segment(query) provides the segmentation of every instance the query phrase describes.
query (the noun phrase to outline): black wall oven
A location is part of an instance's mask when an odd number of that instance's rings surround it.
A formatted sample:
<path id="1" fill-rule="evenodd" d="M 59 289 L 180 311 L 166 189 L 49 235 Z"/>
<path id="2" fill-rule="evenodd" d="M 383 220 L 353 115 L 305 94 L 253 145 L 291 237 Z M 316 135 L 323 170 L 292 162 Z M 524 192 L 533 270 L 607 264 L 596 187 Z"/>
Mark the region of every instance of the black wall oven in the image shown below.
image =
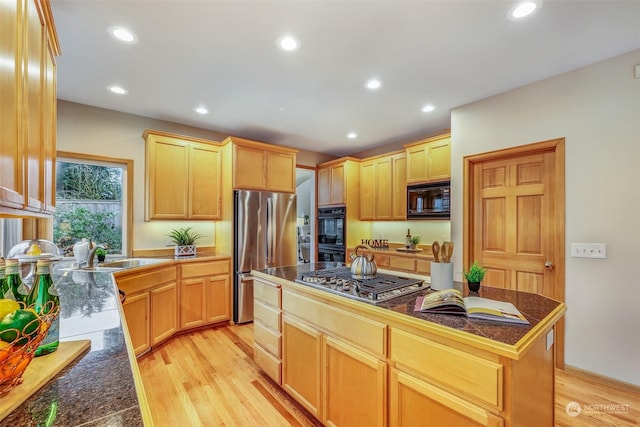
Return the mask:
<path id="1" fill-rule="evenodd" d="M 318 262 L 345 262 L 345 231 L 344 226 L 346 209 L 343 207 L 333 207 L 331 208 L 318 208 L 318 215 L 317 239 L 318 245 Z"/>

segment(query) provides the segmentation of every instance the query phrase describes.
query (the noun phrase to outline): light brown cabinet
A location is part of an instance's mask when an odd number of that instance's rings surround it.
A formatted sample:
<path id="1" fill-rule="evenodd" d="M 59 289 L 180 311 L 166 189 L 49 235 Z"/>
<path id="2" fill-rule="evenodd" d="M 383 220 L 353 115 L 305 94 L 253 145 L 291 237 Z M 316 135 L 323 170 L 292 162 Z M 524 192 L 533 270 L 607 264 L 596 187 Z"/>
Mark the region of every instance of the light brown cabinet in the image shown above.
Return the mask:
<path id="1" fill-rule="evenodd" d="M 277 283 L 254 277 L 254 286 L 253 290 L 254 298 L 254 360 L 261 369 L 278 384 L 282 385 L 282 323 L 281 286 Z"/>
<path id="2" fill-rule="evenodd" d="M 0 212 L 25 216 L 48 216 L 55 211 L 55 178 L 54 174 L 56 125 L 56 71 L 55 56 L 59 54 L 59 47 L 48 0 L 26 0 L 28 1 L 0 2 L 0 56 L 11 64 L 0 68 L 0 147 L 3 158 L 0 174 Z"/>
<path id="3" fill-rule="evenodd" d="M 443 181 L 450 179 L 450 165 L 451 161 L 450 148 L 450 133 L 445 134 L 404 145 L 407 157 L 407 184 Z"/>
<path id="4" fill-rule="evenodd" d="M 317 186 L 318 206 L 347 205 L 353 198 L 353 193 L 358 194 L 360 185 L 360 162 L 358 159 L 346 158 L 341 158 L 318 165 L 317 175 L 318 181 Z"/>
<path id="5" fill-rule="evenodd" d="M 156 269 L 146 269 L 142 271 L 121 271 L 114 274 L 118 287 L 126 293 L 127 297 L 123 307 L 129 333 L 135 354 L 139 355 L 147 351 L 153 346 L 162 342 L 174 335 L 178 329 L 178 292 L 176 266 L 172 265 L 167 267 L 160 267 Z"/>
<path id="6" fill-rule="evenodd" d="M 145 141 L 145 160 L 146 166 L 145 193 L 145 220 L 215 220 L 221 218 L 221 161 L 220 144 L 215 142 L 150 130 L 145 130 L 143 137 Z"/>
<path id="7" fill-rule="evenodd" d="M 233 142 L 233 189 L 239 189 L 295 193 L 296 155 L 297 150 L 234 137 L 229 137 L 224 142 Z"/>
<path id="8" fill-rule="evenodd" d="M 431 259 L 423 255 L 419 256 L 407 253 L 400 253 L 393 250 L 388 251 L 374 252 L 374 260 L 379 268 L 401 272 L 415 273 L 416 274 L 430 276 L 430 271 Z M 347 249 L 346 258 L 349 260 L 354 251 L 351 249 Z"/>
<path id="9" fill-rule="evenodd" d="M 187 329 L 230 320 L 231 316 L 230 260 L 216 260 L 199 262 L 187 263 L 180 265 L 180 329 Z"/>
<path id="10" fill-rule="evenodd" d="M 364 160 L 360 165 L 360 220 L 406 220 L 406 153 L 395 153 Z"/>

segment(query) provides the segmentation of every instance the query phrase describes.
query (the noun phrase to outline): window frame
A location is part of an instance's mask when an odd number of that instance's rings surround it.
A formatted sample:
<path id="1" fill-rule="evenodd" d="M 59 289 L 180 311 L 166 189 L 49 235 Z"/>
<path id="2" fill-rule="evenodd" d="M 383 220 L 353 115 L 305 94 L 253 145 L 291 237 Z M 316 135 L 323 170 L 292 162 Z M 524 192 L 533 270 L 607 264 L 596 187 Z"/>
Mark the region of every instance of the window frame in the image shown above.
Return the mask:
<path id="1" fill-rule="evenodd" d="M 56 156 L 56 162 L 60 161 L 63 162 L 67 160 L 107 166 L 116 164 L 124 168 L 123 185 L 123 190 L 127 195 L 123 197 L 123 201 L 126 205 L 123 210 L 125 218 L 123 221 L 123 256 L 131 257 L 133 250 L 133 193 L 134 161 L 131 159 L 127 159 L 95 155 L 62 151 L 57 151 Z"/>

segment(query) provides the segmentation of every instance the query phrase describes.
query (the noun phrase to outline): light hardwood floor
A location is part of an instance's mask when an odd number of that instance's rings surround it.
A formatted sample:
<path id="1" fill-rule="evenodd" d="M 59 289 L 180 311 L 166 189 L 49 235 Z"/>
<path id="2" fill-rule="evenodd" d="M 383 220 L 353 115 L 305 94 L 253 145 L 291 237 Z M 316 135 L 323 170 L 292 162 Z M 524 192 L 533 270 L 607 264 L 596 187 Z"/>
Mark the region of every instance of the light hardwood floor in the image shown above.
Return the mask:
<path id="1" fill-rule="evenodd" d="M 210 426 L 319 426 L 320 424 L 267 377 L 263 375 L 253 361 L 253 323 L 243 325 L 225 326 L 201 330 L 179 336 L 158 349 L 142 357 L 138 362 L 155 425 L 159 427 Z M 640 398 L 633 387 L 618 389 L 591 379 L 558 370 L 557 378 L 556 415 L 556 426 L 614 426 L 619 427 L 638 426 L 640 421 Z M 569 402 L 580 403 L 581 413 L 575 417 L 570 417 L 565 409 Z"/>

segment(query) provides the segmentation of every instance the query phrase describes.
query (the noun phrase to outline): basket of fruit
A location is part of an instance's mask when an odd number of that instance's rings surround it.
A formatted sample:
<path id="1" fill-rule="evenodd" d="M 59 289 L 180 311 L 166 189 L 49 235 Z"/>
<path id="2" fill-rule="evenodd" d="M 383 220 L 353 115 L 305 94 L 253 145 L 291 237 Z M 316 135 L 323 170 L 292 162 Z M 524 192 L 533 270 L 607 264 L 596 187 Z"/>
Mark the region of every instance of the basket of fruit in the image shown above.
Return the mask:
<path id="1" fill-rule="evenodd" d="M 32 307 L 27 307 L 22 303 L 6 299 L 0 299 L 0 397 L 8 392 L 14 387 L 22 382 L 22 375 L 34 356 L 37 349 L 49 330 L 53 321 L 58 314 L 59 308 L 52 303 L 50 307 L 41 311 L 48 314 L 38 315 Z"/>

